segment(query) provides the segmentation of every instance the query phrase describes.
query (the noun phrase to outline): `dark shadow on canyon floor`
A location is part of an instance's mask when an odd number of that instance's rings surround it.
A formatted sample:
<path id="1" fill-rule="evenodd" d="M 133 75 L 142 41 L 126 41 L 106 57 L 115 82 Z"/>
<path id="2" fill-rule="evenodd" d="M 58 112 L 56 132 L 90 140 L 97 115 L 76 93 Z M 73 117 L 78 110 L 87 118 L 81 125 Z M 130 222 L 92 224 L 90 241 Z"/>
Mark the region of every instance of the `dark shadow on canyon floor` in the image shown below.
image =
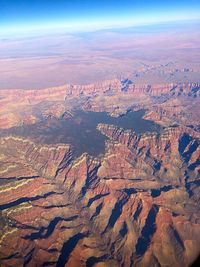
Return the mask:
<path id="1" fill-rule="evenodd" d="M 71 144 L 74 149 L 75 156 L 78 156 L 85 152 L 91 155 L 96 156 L 100 154 L 105 152 L 105 142 L 107 137 L 102 134 L 96 128 L 99 123 L 114 125 L 121 128 L 125 130 L 133 130 L 137 134 L 143 133 L 149 131 L 149 132 L 160 131 L 160 126 L 151 121 L 145 120 L 142 118 L 146 112 L 142 110 L 135 112 L 129 112 L 126 114 L 117 118 L 109 116 L 109 114 L 105 112 L 86 112 L 79 110 L 75 112 L 74 116 L 66 119 L 62 118 L 58 119 L 54 117 L 42 121 L 32 125 L 26 125 L 19 127 L 15 127 L 8 130 L 2 131 L 1 134 L 5 135 L 9 134 L 26 137 L 30 138 L 40 143 L 45 144 L 53 144 L 62 143 Z"/>

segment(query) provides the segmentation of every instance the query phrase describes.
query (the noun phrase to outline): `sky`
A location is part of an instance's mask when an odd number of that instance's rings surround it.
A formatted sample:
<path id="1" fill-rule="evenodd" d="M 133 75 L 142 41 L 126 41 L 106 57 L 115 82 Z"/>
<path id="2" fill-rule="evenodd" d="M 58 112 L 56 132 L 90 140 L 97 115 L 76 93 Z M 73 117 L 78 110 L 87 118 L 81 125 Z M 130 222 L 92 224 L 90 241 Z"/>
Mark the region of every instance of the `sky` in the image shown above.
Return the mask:
<path id="1" fill-rule="evenodd" d="M 162 22 L 192 20 L 196 20 L 200 19 L 200 0 L 151 0 L 82 0 L 4 0 L 0 0 L 0 32 L 28 31 L 40 29 L 52 29 L 63 28 L 74 31 L 75 30 L 92 30 L 115 27 L 123 27 L 138 25 L 145 25 Z"/>

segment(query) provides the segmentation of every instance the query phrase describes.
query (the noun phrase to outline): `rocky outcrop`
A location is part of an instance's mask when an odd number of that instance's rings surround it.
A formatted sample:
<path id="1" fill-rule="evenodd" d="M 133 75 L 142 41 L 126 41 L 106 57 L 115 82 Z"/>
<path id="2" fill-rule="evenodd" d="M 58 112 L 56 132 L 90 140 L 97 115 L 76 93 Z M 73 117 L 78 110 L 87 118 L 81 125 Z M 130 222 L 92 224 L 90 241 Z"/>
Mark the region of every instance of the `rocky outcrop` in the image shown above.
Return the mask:
<path id="1" fill-rule="evenodd" d="M 128 79 L 119 80 L 119 78 L 98 83 L 83 85 L 68 85 L 40 90 L 0 90 L 0 103 L 1 107 L 0 116 L 0 128 L 4 129 L 25 124 L 32 124 L 49 116 L 60 117 L 68 109 L 73 109 L 74 106 L 73 101 L 81 107 L 86 110 L 101 111 L 106 111 L 114 116 L 118 116 L 131 108 L 135 110 L 145 108 L 149 110 L 147 117 L 161 123 L 173 116 L 173 119 L 177 118 L 181 119 L 183 112 L 187 113 L 194 100 L 196 101 L 198 107 L 200 87 L 198 83 L 176 84 L 156 84 L 158 85 L 142 84 L 138 85 Z M 187 121 L 181 121 L 185 124 L 193 118 L 195 114 L 190 112 L 186 117 Z M 174 98 L 179 100 L 178 105 L 174 104 Z M 199 119 L 195 117 L 194 122 Z"/>
<path id="2" fill-rule="evenodd" d="M 0 213 L 0 258 L 2 266 L 141 266 L 190 266 L 199 254 L 200 216 L 199 203 L 200 150 L 199 117 L 199 84 L 190 83 L 184 84 L 134 84 L 134 80 L 124 78 L 87 85 L 69 85 L 41 90 L 0 90 L 0 129 L 32 124 L 41 133 L 48 134 L 48 126 L 53 129 L 73 117 L 76 109 L 83 109 L 87 111 L 105 111 L 114 117 L 122 116 L 131 110 L 145 109 L 144 119 L 155 121 L 164 127 L 160 132 L 147 132 L 143 134 L 137 134 L 132 131 L 106 124 L 98 124 L 97 129 L 107 137 L 105 153 L 97 157 L 90 156 L 86 153 L 76 157 L 70 145 L 58 144 L 50 145 L 40 144 L 41 139 L 24 138 L 17 136 L 8 135 L 6 131 L 1 131 L 0 144 Z"/>
<path id="3" fill-rule="evenodd" d="M 0 202 L 2 231 L 0 241 L 2 266 L 40 266 L 44 265 L 69 266 L 163 266 L 167 264 L 174 266 L 189 266 L 199 254 L 200 214 L 199 206 L 197 201 L 199 192 L 197 186 L 199 179 L 199 138 L 194 130 L 181 127 L 167 128 L 160 134 L 155 133 L 138 135 L 112 126 L 99 124 L 98 129 L 109 138 L 106 145 L 106 154 L 100 158 L 93 158 L 85 153 L 78 158 L 73 159 L 73 153 L 68 145 L 39 145 L 27 139 L 12 137 L 5 137 L 0 139 L 1 177 L 4 184 L 0 190 Z"/>

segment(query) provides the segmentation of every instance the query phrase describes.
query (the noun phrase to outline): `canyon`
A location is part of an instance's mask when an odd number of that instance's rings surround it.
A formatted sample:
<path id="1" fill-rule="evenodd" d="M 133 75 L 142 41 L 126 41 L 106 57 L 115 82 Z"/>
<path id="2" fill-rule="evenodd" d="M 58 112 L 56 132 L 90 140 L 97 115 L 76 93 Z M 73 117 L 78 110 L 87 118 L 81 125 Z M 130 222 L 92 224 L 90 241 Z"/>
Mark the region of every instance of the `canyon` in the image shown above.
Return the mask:
<path id="1" fill-rule="evenodd" d="M 156 266 L 190 267 L 200 254 L 200 198 L 200 83 L 196 82 L 183 83 L 141 84 L 134 82 L 134 76 L 128 75 L 122 79 L 116 79 L 85 85 L 68 84 L 61 86 L 38 90 L 0 90 L 0 226 L 0 260 L 2 266 L 94 266 L 98 267 L 109 266 L 137 266 L 141 267 Z M 85 134 L 88 138 L 87 147 L 82 146 Z M 94 135 L 97 139 L 90 139 Z M 97 148 L 101 143 L 101 149 Z"/>

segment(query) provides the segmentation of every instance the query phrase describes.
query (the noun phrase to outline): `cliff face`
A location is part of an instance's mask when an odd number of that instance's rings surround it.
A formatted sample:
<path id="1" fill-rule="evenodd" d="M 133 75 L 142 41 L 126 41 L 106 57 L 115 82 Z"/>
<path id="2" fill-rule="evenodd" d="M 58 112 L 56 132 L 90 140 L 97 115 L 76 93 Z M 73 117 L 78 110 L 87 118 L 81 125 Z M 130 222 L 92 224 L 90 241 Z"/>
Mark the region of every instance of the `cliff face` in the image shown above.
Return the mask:
<path id="1" fill-rule="evenodd" d="M 159 84 L 155 85 L 145 84 L 136 85 L 132 81 L 127 79 L 121 80 L 116 79 L 114 80 L 108 80 L 101 83 L 92 84 L 86 85 L 75 85 L 67 86 L 67 95 L 69 96 L 92 95 L 96 94 L 123 93 L 134 94 L 138 96 L 141 95 L 159 96 L 164 95 L 168 95 L 172 94 L 175 95 L 199 96 L 200 89 L 200 85 L 198 83 L 176 84 L 171 83 L 169 84 Z"/>
<path id="2" fill-rule="evenodd" d="M 115 79 L 93 84 L 85 85 L 68 85 L 40 90 L 0 90 L 0 103 L 1 107 L 0 116 L 0 128 L 4 129 L 25 124 L 33 124 L 49 115 L 53 115 L 57 117 L 61 116 L 67 109 L 71 109 L 76 104 L 86 110 L 101 111 L 106 111 L 110 113 L 115 117 L 125 112 L 130 108 L 136 110 L 144 108 L 148 110 L 147 118 L 158 122 L 162 124 L 164 123 L 170 125 L 172 116 L 174 121 L 186 124 L 191 120 L 194 123 L 200 120 L 195 114 L 199 111 L 199 99 L 200 85 L 194 83 L 180 84 L 136 85 L 128 79 L 121 80 Z M 192 112 L 191 106 L 195 106 L 197 110 Z M 185 122 L 182 118 L 183 113 L 188 114 L 184 116 Z"/>
<path id="3" fill-rule="evenodd" d="M 196 131 L 182 127 L 167 128 L 160 134 L 148 133 L 136 136 L 133 132 L 124 130 L 113 126 L 99 124 L 98 129 L 109 138 L 106 145 L 106 154 L 100 158 L 93 158 L 86 154 L 74 159 L 70 146 L 62 145 L 41 146 L 29 140 L 10 136 L 0 139 L 1 178 L 4 183 L 1 187 L 0 202 L 2 232 L 0 242 L 0 255 L 3 266 L 40 266 L 44 265 L 67 266 L 140 266 L 189 266 L 199 254 L 200 215 L 198 194 L 200 143 Z"/>
<path id="4" fill-rule="evenodd" d="M 199 201 L 200 151 L 199 84 L 179 84 L 137 85 L 129 79 L 116 80 L 86 85 L 69 85 L 41 90 L 0 90 L 0 180 L 1 184 L 0 193 L 0 226 L 0 258 L 2 266 L 140 266 L 167 266 L 187 267 L 195 260 L 199 253 L 200 218 Z M 145 109 L 144 119 L 155 121 L 163 126 L 163 130 L 158 133 L 135 134 L 133 131 L 102 123 L 98 124 L 97 129 L 107 137 L 105 153 L 96 158 L 84 153 L 77 159 L 70 144 L 43 145 L 28 138 L 8 135 L 3 129 L 32 124 L 33 129 L 39 121 L 38 132 L 48 134 L 48 128 L 55 130 L 52 121 L 60 127 L 60 121 L 64 122 L 73 117 L 75 109 L 82 109 L 86 111 L 105 111 L 114 117 L 122 116 L 131 110 Z M 75 123 L 81 123 L 79 118 Z"/>

